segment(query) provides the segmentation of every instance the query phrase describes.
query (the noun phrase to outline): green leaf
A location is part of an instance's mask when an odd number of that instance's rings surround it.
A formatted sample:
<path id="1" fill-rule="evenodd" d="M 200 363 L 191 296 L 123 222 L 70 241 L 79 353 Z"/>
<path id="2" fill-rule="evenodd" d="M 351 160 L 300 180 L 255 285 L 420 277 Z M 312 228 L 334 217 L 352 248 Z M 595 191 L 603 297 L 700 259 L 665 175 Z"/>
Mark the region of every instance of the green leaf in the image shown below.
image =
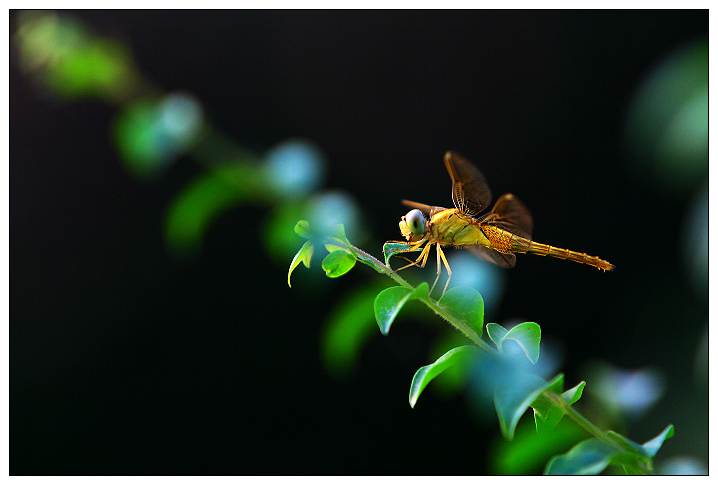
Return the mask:
<path id="1" fill-rule="evenodd" d="M 534 415 L 537 432 L 541 433 L 553 428 L 559 423 L 564 415 L 563 409 L 553 401 L 546 397 L 542 392 L 531 405 L 534 410 Z M 569 405 L 576 403 L 581 396 L 585 383 L 583 381 L 573 388 L 567 391 L 563 392 L 563 388 L 564 378 L 562 373 L 552 380 L 549 387 L 544 390 L 559 395 Z"/>
<path id="2" fill-rule="evenodd" d="M 341 250 L 346 252 L 347 250 L 345 246 L 341 246 L 331 243 L 325 243 L 324 245 L 328 252 L 333 252 Z"/>
<path id="3" fill-rule="evenodd" d="M 497 380 L 494 392 L 494 402 L 502 433 L 507 440 L 513 439 L 514 431 L 519 420 L 525 412 L 541 393 L 553 385 L 533 373 L 522 371 L 509 363 L 505 370 L 505 374 Z"/>
<path id="4" fill-rule="evenodd" d="M 508 332 L 505 328 L 498 324 L 494 323 L 486 323 L 486 330 L 489 337 L 496 345 L 500 349 L 501 343 Z"/>
<path id="5" fill-rule="evenodd" d="M 302 237 L 302 238 L 309 239 L 311 238 L 311 233 L 309 227 L 309 222 L 305 220 L 301 220 L 297 222 L 294 228 L 295 233 Z"/>
<path id="6" fill-rule="evenodd" d="M 382 334 L 387 335 L 392 324 L 396 316 L 401 308 L 408 299 L 411 293 L 410 289 L 399 286 L 395 286 L 386 289 L 378 294 L 374 301 L 374 311 L 376 320 L 380 328 Z"/>
<path id="7" fill-rule="evenodd" d="M 665 440 L 671 438 L 674 434 L 674 429 L 673 425 L 669 425 L 657 436 L 642 445 L 636 443 L 624 436 L 613 431 L 607 431 L 608 435 L 618 442 L 627 450 L 631 452 L 637 452 L 649 459 L 654 457 L 661 447 Z"/>
<path id="8" fill-rule="evenodd" d="M 570 405 L 574 404 L 576 402 L 581 398 L 582 392 L 586 385 L 586 381 L 581 381 L 579 384 L 570 389 L 566 391 L 562 394 L 563 399 Z"/>
<path id="9" fill-rule="evenodd" d="M 534 322 L 524 322 L 510 329 L 504 338 L 504 340 L 515 340 L 521 347 L 530 361 L 535 364 L 539 358 L 541 333 L 540 326 Z"/>
<path id="10" fill-rule="evenodd" d="M 456 287 L 448 290 L 440 299 L 438 304 L 453 316 L 470 328 L 474 330 L 479 337 L 482 335 L 484 310 L 484 303 L 482 297 L 474 288 L 468 287 Z"/>
<path id="11" fill-rule="evenodd" d="M 486 460 L 489 468 L 488 473 L 492 475 L 534 475 L 542 473 L 551 457 L 559 453 L 563 453 L 578 442 L 587 438 L 586 431 L 567 418 L 554 428 L 548 429 L 541 433 L 537 433 L 535 427 L 527 421 L 521 421 L 517 427 L 512 441 L 497 439 L 489 451 L 489 455 Z"/>
<path id="12" fill-rule="evenodd" d="M 674 429 L 673 425 L 669 425 L 656 437 L 646 442 L 642 446 L 646 455 L 652 457 L 659 451 L 665 441 L 666 440 L 674 436 Z"/>
<path id="13" fill-rule="evenodd" d="M 387 335 L 396 316 L 406 302 L 412 299 L 428 297 L 428 284 L 424 282 L 413 290 L 399 286 L 391 287 L 384 290 L 378 294 L 374 302 L 374 307 L 375 317 L 382 334 Z"/>
<path id="14" fill-rule="evenodd" d="M 399 242 L 386 242 L 383 247 L 383 251 L 385 259 L 385 264 L 389 267 L 389 260 L 394 254 L 417 251 L 421 248 L 418 247 L 413 248 L 410 244 Z"/>
<path id="15" fill-rule="evenodd" d="M 345 230 L 343 224 L 336 224 L 335 227 L 335 235 L 330 237 L 329 240 L 330 242 L 325 243 L 325 246 L 329 252 L 333 252 L 338 250 L 342 250 L 352 254 L 356 257 L 356 253 L 355 255 L 351 244 L 346 237 Z"/>
<path id="16" fill-rule="evenodd" d="M 556 427 L 562 419 L 564 415 L 564 411 L 558 406 L 554 404 L 541 416 L 537 413 L 534 407 L 534 415 L 537 434 Z"/>
<path id="17" fill-rule="evenodd" d="M 499 325 L 494 323 L 487 324 L 487 332 L 492 341 L 496 344 L 500 351 L 505 340 L 512 340 L 518 343 L 525 353 L 528 359 L 534 364 L 538 361 L 539 355 L 541 330 L 539 325 L 533 322 L 524 322 L 512 328 L 508 331 Z"/>
<path id="18" fill-rule="evenodd" d="M 638 444 L 623 436 L 618 433 L 609 430 L 605 433 L 609 436 L 623 448 L 627 453 L 619 460 L 614 459 L 612 464 L 620 464 L 627 468 L 631 468 L 645 466 L 649 466 L 650 458 L 644 455 L 641 445 Z"/>
<path id="19" fill-rule="evenodd" d="M 344 251 L 335 251 L 328 254 L 324 259 L 322 263 L 322 268 L 328 277 L 335 278 L 343 275 L 352 269 L 356 263 L 356 258 L 351 254 Z"/>
<path id="20" fill-rule="evenodd" d="M 466 362 L 471 357 L 478 355 L 479 349 L 472 345 L 464 345 L 450 350 L 433 363 L 429 365 L 422 367 L 415 373 L 410 387 L 409 402 L 413 409 L 420 395 L 427 385 L 437 376 L 449 368 L 458 364 Z"/>
<path id="21" fill-rule="evenodd" d="M 305 212 L 305 210 L 300 203 L 282 203 L 275 206 L 274 210 L 269 212 L 263 226 L 261 235 L 265 249 L 274 260 L 278 262 L 283 262 L 292 258 L 296 252 L 297 236 L 295 229 L 297 222 Z M 310 239 L 310 237 L 306 237 L 303 239 Z"/>
<path id="22" fill-rule="evenodd" d="M 422 282 L 412 291 L 411 299 L 429 299 L 429 288 L 428 283 Z"/>
<path id="23" fill-rule="evenodd" d="M 334 227 L 334 233 L 331 238 L 348 248 L 352 247 L 351 243 L 348 241 L 343 224 L 336 224 Z"/>
<path id="24" fill-rule="evenodd" d="M 614 447 L 596 438 L 591 438 L 580 443 L 564 454 L 554 456 L 548 463 L 544 472 L 547 475 L 595 475 L 600 473 L 608 466 L 612 459 L 623 453 Z"/>
<path id="25" fill-rule="evenodd" d="M 541 392 L 530 406 L 534 409 L 534 418 L 536 426 L 536 432 L 541 433 L 554 428 L 560 422 L 564 414 L 563 410 L 558 405 L 548 398 Z M 563 390 L 564 378 L 564 374 L 560 374 L 549 382 L 549 386 L 544 390 L 557 394 L 561 394 Z"/>
<path id="26" fill-rule="evenodd" d="M 356 248 L 349 242 L 346 236 L 344 228 L 342 224 L 337 224 L 335 227 L 335 235 L 331 236 L 324 244 L 326 248 L 329 252 L 333 252 L 341 250 L 352 254 L 354 258 L 370 266 L 378 272 L 386 274 L 390 269 L 382 267 L 380 262 L 367 253 Z"/>
<path id="27" fill-rule="evenodd" d="M 472 381 L 472 375 L 468 366 L 455 366 L 445 370 L 442 374 L 442 379 L 432 382 L 433 391 L 443 398 L 448 399 L 459 395 L 464 389 L 467 383 Z M 470 339 L 460 332 L 446 332 L 439 336 L 432 344 L 428 354 L 431 360 L 434 361 L 453 348 L 468 344 Z M 425 312 L 420 316 L 431 317 L 432 315 Z"/>
<path id="28" fill-rule="evenodd" d="M 288 284 L 291 288 L 291 283 L 290 281 L 291 275 L 294 270 L 302 261 L 306 267 L 309 268 L 311 260 L 314 250 L 314 246 L 311 240 L 307 240 L 304 244 L 294 257 L 290 266 L 288 274 Z"/>
<path id="29" fill-rule="evenodd" d="M 564 385 L 564 373 L 559 373 L 559 374 L 550 381 L 549 382 L 549 386 L 544 391 L 552 392 L 557 394 L 562 393 Z"/>

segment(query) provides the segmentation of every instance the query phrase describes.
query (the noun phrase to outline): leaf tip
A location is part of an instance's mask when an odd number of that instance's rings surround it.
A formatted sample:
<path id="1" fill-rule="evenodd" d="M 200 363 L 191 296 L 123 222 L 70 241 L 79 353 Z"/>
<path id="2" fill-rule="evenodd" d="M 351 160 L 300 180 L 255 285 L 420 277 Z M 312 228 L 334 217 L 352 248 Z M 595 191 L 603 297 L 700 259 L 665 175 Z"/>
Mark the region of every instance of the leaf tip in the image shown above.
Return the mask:
<path id="1" fill-rule="evenodd" d="M 309 222 L 305 220 L 301 220 L 297 222 L 294 228 L 295 233 L 301 237 L 308 239 L 310 238 Z"/>
<path id="2" fill-rule="evenodd" d="M 291 280 L 290 282 L 291 275 L 295 268 L 302 262 L 308 269 L 310 266 L 310 262 L 313 254 L 314 248 L 312 242 L 308 239 L 294 257 L 290 265 L 288 273 L 288 277 L 287 281 L 290 288 L 291 288 Z"/>

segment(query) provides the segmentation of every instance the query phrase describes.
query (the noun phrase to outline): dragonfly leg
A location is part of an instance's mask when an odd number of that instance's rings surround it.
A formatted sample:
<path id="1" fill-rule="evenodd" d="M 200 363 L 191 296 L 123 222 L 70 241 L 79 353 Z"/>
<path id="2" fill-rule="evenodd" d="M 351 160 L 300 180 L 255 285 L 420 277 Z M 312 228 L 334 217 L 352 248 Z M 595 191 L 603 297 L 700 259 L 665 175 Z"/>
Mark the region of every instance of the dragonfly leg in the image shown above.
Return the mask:
<path id="1" fill-rule="evenodd" d="M 405 259 L 410 262 L 410 263 L 398 269 L 394 270 L 395 273 L 411 266 L 417 266 L 420 268 L 424 268 L 426 264 L 428 255 L 431 245 L 427 244 L 419 255 L 415 261 L 411 261 L 407 257 L 401 256 Z"/>
<path id="2" fill-rule="evenodd" d="M 417 263 L 422 258 L 422 262 L 418 265 L 420 268 L 424 268 L 427 262 L 428 256 L 430 252 L 431 244 L 427 244 L 422 251 L 422 252 L 417 260 Z"/>
<path id="3" fill-rule="evenodd" d="M 448 263 L 444 253 L 439 245 L 437 245 L 437 251 L 439 254 L 447 270 L 447 274 L 448 274 L 446 283 L 442 293 L 442 297 L 446 291 L 448 287 L 450 279 L 451 279 L 452 273 L 451 269 Z"/>
<path id="4" fill-rule="evenodd" d="M 441 255 L 443 254 L 441 250 L 441 246 L 438 244 L 436 245 L 437 261 L 437 275 L 435 280 L 430 290 L 429 295 L 433 292 L 434 288 L 440 277 L 441 271 Z"/>
<path id="5" fill-rule="evenodd" d="M 402 270 L 412 266 L 418 266 L 417 261 L 412 261 L 407 258 L 408 257 L 402 256 L 400 256 L 404 259 L 410 262 L 406 265 L 394 270 L 394 274 L 395 273 Z"/>

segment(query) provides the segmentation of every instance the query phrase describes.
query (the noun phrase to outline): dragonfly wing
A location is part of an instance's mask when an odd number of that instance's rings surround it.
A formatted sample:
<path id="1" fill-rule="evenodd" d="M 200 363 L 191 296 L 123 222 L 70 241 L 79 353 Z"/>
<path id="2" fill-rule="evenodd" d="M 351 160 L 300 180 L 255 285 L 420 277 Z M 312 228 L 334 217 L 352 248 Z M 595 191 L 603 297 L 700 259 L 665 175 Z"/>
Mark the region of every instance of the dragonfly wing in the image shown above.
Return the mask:
<path id="1" fill-rule="evenodd" d="M 414 209 L 417 209 L 431 216 L 441 211 L 446 210 L 445 208 L 437 206 L 431 206 L 407 200 L 402 200 L 403 204 Z"/>
<path id="2" fill-rule="evenodd" d="M 515 266 L 516 260 L 516 255 L 513 253 L 503 253 L 491 248 L 479 245 L 466 246 L 474 255 L 486 261 L 496 264 L 501 267 L 506 268 L 511 268 Z"/>
<path id="3" fill-rule="evenodd" d="M 491 203 L 491 191 L 482 173 L 477 168 L 461 155 L 452 151 L 447 151 L 444 157 L 445 166 L 452 180 L 452 196 L 455 207 L 468 215 L 475 216 L 482 212 Z"/>
<path id="4" fill-rule="evenodd" d="M 482 222 L 488 225 L 494 226 L 519 236 L 530 240 L 532 238 L 533 224 L 532 216 L 524 204 L 516 197 L 512 194 L 504 194 L 498 199 L 491 212 L 485 216 Z"/>

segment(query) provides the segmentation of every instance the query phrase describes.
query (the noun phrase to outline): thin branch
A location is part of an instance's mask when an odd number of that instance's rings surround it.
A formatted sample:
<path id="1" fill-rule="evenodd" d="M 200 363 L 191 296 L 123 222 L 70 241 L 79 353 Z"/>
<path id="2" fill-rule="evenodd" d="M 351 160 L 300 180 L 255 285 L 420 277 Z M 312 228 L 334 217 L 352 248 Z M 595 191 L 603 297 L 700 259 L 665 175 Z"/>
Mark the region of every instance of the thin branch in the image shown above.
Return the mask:
<path id="1" fill-rule="evenodd" d="M 561 396 L 546 390 L 543 395 L 559 406 L 569 418 L 584 429 L 590 434 L 620 451 L 625 451 L 619 444 L 598 427 L 592 423 L 564 400 Z M 483 340 L 473 330 L 462 323 L 441 307 L 439 302 L 429 297 L 418 298 L 437 314 L 461 332 L 477 346 L 488 353 L 496 353 L 496 350 Z M 398 275 L 395 271 L 368 253 L 352 245 L 344 246 L 361 261 L 370 266 L 374 266 L 379 272 L 385 274 L 402 286 L 413 291 L 415 288 Z M 646 474 L 652 474 L 652 470 L 642 465 L 640 471 Z"/>

